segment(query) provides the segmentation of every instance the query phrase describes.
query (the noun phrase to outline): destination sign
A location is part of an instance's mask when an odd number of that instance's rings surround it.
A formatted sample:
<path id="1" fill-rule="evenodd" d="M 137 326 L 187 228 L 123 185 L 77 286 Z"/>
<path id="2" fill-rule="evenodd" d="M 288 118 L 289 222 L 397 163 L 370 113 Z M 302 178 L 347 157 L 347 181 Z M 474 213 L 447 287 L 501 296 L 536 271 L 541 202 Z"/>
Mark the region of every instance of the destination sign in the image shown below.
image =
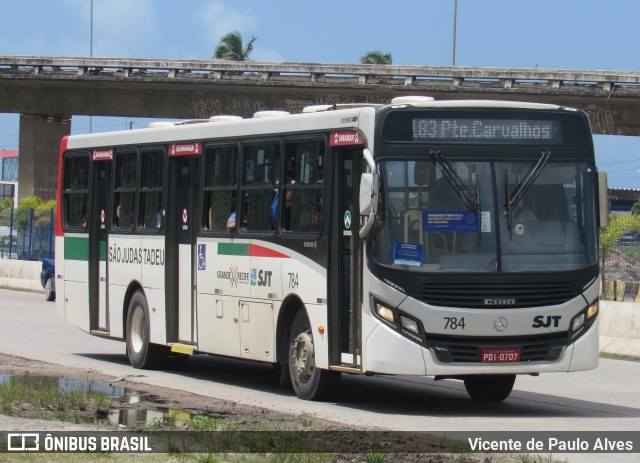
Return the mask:
<path id="1" fill-rule="evenodd" d="M 558 121 L 548 120 L 506 119 L 473 119 L 451 118 L 417 118 L 412 120 L 412 127 L 413 141 L 438 141 L 467 143 L 474 142 L 505 143 L 555 143 L 561 141 L 560 125 Z"/>
<path id="2" fill-rule="evenodd" d="M 113 148 L 108 148 L 110 149 L 101 149 L 93 150 L 92 155 L 93 162 L 94 161 L 111 161 L 113 158 L 113 152 L 114 152 Z"/>
<path id="3" fill-rule="evenodd" d="M 189 142 L 187 143 L 178 143 L 169 145 L 169 156 L 179 156 L 198 155 L 202 154 L 202 143 L 198 142 Z"/>

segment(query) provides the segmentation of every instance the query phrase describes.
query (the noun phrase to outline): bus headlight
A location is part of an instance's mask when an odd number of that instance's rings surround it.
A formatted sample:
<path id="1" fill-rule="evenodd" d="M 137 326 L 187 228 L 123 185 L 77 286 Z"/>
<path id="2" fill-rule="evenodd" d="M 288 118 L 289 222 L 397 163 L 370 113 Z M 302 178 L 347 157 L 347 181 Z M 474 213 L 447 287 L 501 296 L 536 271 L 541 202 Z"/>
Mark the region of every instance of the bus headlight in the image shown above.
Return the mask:
<path id="1" fill-rule="evenodd" d="M 596 301 L 590 305 L 588 309 L 587 310 L 587 320 L 588 320 L 594 317 L 598 312 L 598 302 L 599 302 L 596 298 Z"/>
<path id="2" fill-rule="evenodd" d="M 391 323 L 395 323 L 395 315 L 393 309 L 386 306 L 377 301 L 375 303 L 375 311 L 378 316 L 383 319 Z"/>
<path id="3" fill-rule="evenodd" d="M 575 333 L 583 327 L 586 317 L 586 313 L 582 312 L 579 314 L 573 319 L 571 329 L 572 333 Z"/>
<path id="4" fill-rule="evenodd" d="M 417 321 L 407 317 L 403 315 L 400 315 L 400 323 L 403 329 L 414 335 L 419 336 L 420 334 L 420 330 Z"/>
<path id="5" fill-rule="evenodd" d="M 373 311 L 376 316 L 389 324 L 394 329 L 404 335 L 420 343 L 424 342 L 424 330 L 420 321 L 412 316 L 402 311 L 372 297 L 371 299 Z"/>
<path id="6" fill-rule="evenodd" d="M 573 318 L 570 326 L 571 330 L 570 335 L 570 340 L 573 341 L 585 332 L 590 326 L 595 319 L 598 312 L 598 299 L 596 299 L 589 307 L 582 311 Z"/>

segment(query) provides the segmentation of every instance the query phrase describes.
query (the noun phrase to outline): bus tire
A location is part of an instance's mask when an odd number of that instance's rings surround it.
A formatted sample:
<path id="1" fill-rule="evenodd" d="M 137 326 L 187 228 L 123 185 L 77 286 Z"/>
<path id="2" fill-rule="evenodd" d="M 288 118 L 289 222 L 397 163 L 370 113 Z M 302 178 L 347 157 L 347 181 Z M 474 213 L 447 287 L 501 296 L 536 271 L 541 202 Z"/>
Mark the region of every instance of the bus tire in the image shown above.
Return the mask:
<path id="1" fill-rule="evenodd" d="M 326 399 L 333 391 L 340 377 L 339 372 L 321 369 L 315 366 L 313 335 L 310 324 L 304 310 L 298 310 L 292 322 L 289 340 L 288 362 L 291 381 L 294 391 L 299 398 L 306 400 L 312 400 L 316 401 Z"/>
<path id="2" fill-rule="evenodd" d="M 128 359 L 133 367 L 139 369 L 152 369 L 161 367 L 167 359 L 167 347 L 150 343 L 150 323 L 148 305 L 146 299 L 142 291 L 135 291 L 130 301 L 127 314 L 126 329 L 126 348 Z"/>
<path id="3" fill-rule="evenodd" d="M 515 382 L 515 375 L 480 375 L 476 376 L 468 376 L 463 379 L 466 390 L 470 397 L 477 401 L 486 402 L 500 402 L 506 399 L 510 394 Z"/>
<path id="4" fill-rule="evenodd" d="M 55 301 L 56 297 L 55 291 L 53 289 L 52 280 L 51 282 L 51 277 L 48 277 L 45 282 L 45 295 L 46 301 Z"/>

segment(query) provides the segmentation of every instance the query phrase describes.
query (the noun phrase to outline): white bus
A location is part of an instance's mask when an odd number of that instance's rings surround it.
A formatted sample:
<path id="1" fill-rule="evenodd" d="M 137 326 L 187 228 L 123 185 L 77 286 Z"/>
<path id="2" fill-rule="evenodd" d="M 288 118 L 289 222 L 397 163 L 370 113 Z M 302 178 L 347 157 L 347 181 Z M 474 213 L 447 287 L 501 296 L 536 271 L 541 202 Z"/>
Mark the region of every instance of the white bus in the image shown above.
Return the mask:
<path id="1" fill-rule="evenodd" d="M 204 353 L 270 363 L 281 369 L 281 380 L 290 380 L 298 397 L 317 401 L 329 395 L 341 373 L 431 376 L 463 380 L 472 399 L 499 402 L 510 395 L 516 375 L 594 369 L 598 358 L 598 231 L 603 183 L 598 181 L 589 122 L 584 112 L 553 105 L 488 101 L 436 101 L 426 97 L 395 99 L 390 105 L 337 105 L 309 107 L 301 114 L 266 112 L 247 119 L 217 116 L 208 121 L 169 124 L 138 130 L 65 137 L 61 145 L 56 240 L 57 307 L 61 316 L 93 335 L 126 341 L 127 356 L 134 368 L 162 368 L 168 357 Z"/>

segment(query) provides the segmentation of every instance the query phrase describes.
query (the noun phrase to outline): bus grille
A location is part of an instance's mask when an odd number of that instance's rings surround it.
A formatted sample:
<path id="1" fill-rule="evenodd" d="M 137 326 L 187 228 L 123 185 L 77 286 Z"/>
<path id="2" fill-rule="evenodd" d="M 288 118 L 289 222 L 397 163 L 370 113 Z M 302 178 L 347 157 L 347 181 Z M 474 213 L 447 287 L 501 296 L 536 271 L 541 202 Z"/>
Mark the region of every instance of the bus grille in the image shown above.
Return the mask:
<path id="1" fill-rule="evenodd" d="M 492 284 L 488 283 L 442 284 L 424 284 L 416 291 L 415 296 L 420 301 L 437 306 L 468 308 L 492 308 L 496 309 L 521 308 L 562 304 L 578 296 L 579 292 L 570 283 L 545 283 Z"/>
<path id="2" fill-rule="evenodd" d="M 439 361 L 443 363 L 480 363 L 482 350 L 487 348 L 498 349 L 520 348 L 520 362 L 553 361 L 559 358 L 568 339 L 568 332 L 563 332 L 546 335 L 534 336 L 526 336 L 514 338 L 477 338 L 473 337 L 465 338 L 452 338 L 448 336 L 427 335 L 427 347 L 434 352 Z"/>

